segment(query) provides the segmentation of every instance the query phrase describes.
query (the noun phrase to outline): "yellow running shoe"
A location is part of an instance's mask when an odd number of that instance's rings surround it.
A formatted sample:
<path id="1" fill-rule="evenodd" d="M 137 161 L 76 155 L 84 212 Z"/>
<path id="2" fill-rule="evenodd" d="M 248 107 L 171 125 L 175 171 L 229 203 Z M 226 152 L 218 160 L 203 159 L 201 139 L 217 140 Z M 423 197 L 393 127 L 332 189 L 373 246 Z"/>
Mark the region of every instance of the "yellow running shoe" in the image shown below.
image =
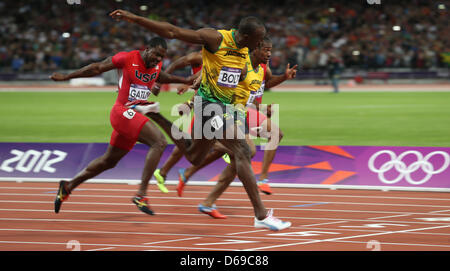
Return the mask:
<path id="1" fill-rule="evenodd" d="M 231 161 L 229 156 L 228 153 L 225 153 L 222 157 L 222 158 L 226 163 L 230 164 Z"/>
<path id="2" fill-rule="evenodd" d="M 154 175 L 157 181 L 157 185 L 161 192 L 166 193 L 167 193 L 170 191 L 166 188 L 165 183 L 165 179 L 160 173 L 160 169 L 156 169 L 154 173 Z"/>

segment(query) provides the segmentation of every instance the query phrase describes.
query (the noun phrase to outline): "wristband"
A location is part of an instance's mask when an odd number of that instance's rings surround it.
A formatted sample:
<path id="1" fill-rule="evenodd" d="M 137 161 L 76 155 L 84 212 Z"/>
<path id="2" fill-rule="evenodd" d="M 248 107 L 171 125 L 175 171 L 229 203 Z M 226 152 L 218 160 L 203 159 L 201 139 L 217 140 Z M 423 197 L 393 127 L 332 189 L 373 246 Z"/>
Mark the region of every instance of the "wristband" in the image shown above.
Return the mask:
<path id="1" fill-rule="evenodd" d="M 191 108 L 192 110 L 193 105 L 193 101 L 189 99 L 189 100 L 186 101 L 186 102 L 190 109 Z"/>

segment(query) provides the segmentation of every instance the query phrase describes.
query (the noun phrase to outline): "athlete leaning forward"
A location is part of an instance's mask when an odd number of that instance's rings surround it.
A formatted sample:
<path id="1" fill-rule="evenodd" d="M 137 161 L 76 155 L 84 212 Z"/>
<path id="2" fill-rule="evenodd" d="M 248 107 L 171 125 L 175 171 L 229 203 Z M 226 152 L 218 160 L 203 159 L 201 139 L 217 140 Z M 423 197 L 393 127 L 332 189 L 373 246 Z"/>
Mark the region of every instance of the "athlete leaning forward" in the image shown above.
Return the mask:
<path id="1" fill-rule="evenodd" d="M 166 83 L 180 83 L 187 84 L 192 83 L 195 77 L 185 78 L 169 74 L 161 70 L 162 62 L 167 50 L 167 45 L 165 40 L 159 37 L 155 37 L 150 40 L 148 48 L 142 51 L 121 52 L 107 58 L 103 61 L 90 64 L 78 70 L 68 74 L 54 73 L 50 78 L 55 81 L 63 81 L 75 78 L 96 76 L 110 70 L 117 69 L 119 77 L 117 99 L 110 112 L 110 120 L 113 130 L 108 147 L 105 153 L 92 161 L 70 181 L 61 180 L 55 201 L 54 211 L 58 213 L 63 202 L 67 200 L 74 189 L 84 182 L 115 166 L 134 146 L 138 141 L 150 147 L 149 151 L 146 157 L 141 178 L 141 183 L 136 195 L 132 200 L 140 210 L 152 216 L 153 212 L 148 204 L 147 191 L 148 184 L 167 145 L 165 137 L 155 124 L 141 113 L 159 112 L 159 104 L 146 101 L 152 93 L 151 89 L 155 82 Z M 159 94 L 155 91 L 154 96 Z"/>
<path id="2" fill-rule="evenodd" d="M 283 81 L 295 78 L 297 65 L 291 68 L 288 63 L 284 75 L 274 76 L 267 64 L 271 56 L 272 44 L 270 38 L 266 36 L 261 46 L 253 50 L 247 64 L 248 70 L 244 80 L 240 81 L 236 89 L 236 104 L 246 105 L 247 113 L 246 122 L 248 126 L 246 130 L 246 140 L 251 150 L 252 158 L 256 152 L 256 148 L 252 138 L 260 137 L 268 139 L 268 143 L 263 146 L 264 152 L 263 171 L 258 182 L 258 186 L 261 191 L 266 194 L 273 194 L 266 178 L 268 169 L 273 159 L 282 136 L 280 128 L 270 118 L 273 109 L 270 105 L 263 109 L 261 104 L 265 86 L 270 88 L 282 83 Z M 236 177 L 236 173 L 232 167 L 222 172 L 216 185 L 203 203 L 198 206 L 199 211 L 209 215 L 214 218 L 226 218 L 226 216 L 221 214 L 217 209 L 214 203 L 227 188 Z M 178 195 L 181 196 L 185 185 L 191 176 L 201 169 L 219 158 L 225 153 L 220 149 L 218 150 L 214 149 L 205 159 L 200 165 L 193 165 L 185 170 L 183 168 L 179 170 L 179 182 L 177 188 Z M 171 156 L 162 168 L 165 174 L 174 164 L 173 162 L 177 157 L 176 147 Z M 234 155 L 230 152 L 230 159 L 234 160 Z"/>
<path id="3" fill-rule="evenodd" d="M 256 148 L 248 133 L 253 137 L 261 137 L 269 140 L 269 143 L 263 146 L 264 154 L 261 173 L 257 184 L 261 192 L 269 195 L 273 193 L 269 185 L 268 174 L 269 167 L 273 160 L 279 143 L 282 139 L 283 135 L 280 129 L 270 118 L 272 111 L 271 105 L 264 108 L 261 104 L 265 86 L 271 88 L 287 80 L 295 78 L 297 65 L 292 68 L 288 65 L 284 74 L 279 76 L 274 76 L 267 64 L 271 56 L 272 44 L 270 38 L 266 36 L 261 47 L 253 50 L 247 64 L 250 68 L 244 80 L 240 81 L 236 89 L 237 98 L 235 103 L 247 105 L 247 116 L 246 121 L 250 128 L 246 130 L 246 139 L 251 149 L 252 157 L 255 155 Z M 219 150 L 213 150 L 200 165 L 193 165 L 186 169 L 182 168 L 178 169 L 179 181 L 177 188 L 178 196 L 182 196 L 184 187 L 187 182 L 196 172 L 212 162 L 223 156 L 223 151 Z M 174 61 L 165 71 L 172 74 L 173 70 L 191 66 L 194 75 L 201 68 L 202 58 L 200 52 L 193 52 Z M 154 175 L 160 184 L 164 183 L 166 177 L 171 168 L 182 158 L 183 154 L 176 145 L 171 154 L 161 168 L 156 170 Z M 216 218 L 223 218 L 226 216 L 221 215 L 213 208 L 208 209 L 199 206 L 199 210 L 212 210 L 208 213 Z M 186 106 L 193 107 L 193 98 L 185 103 Z M 185 91 L 185 87 L 180 87 L 179 94 Z M 168 190 L 160 187 L 163 192 Z"/>
<path id="4" fill-rule="evenodd" d="M 281 230 L 291 226 L 290 222 L 283 221 L 273 216 L 273 210 L 267 210 L 261 200 L 253 171 L 251 165 L 251 150 L 245 139 L 245 106 L 234 106 L 236 98 L 236 88 L 241 77 L 245 77 L 247 73 L 246 65 L 248 57 L 248 51 L 258 48 L 262 42 L 266 32 L 264 25 L 256 17 L 247 17 L 241 20 L 238 29 L 226 30 L 217 30 L 209 28 L 203 28 L 198 30 L 184 29 L 165 22 L 151 20 L 122 10 L 115 10 L 110 15 L 117 20 L 123 20 L 137 24 L 165 38 L 181 40 L 190 43 L 202 45 L 202 73 L 199 87 L 194 100 L 194 112 L 195 120 L 190 139 L 177 128 L 173 128 L 172 123 L 158 113 L 147 113 L 168 135 L 193 165 L 199 165 L 205 158 L 217 140 L 233 154 L 234 158 L 224 171 L 235 172 L 242 183 L 253 206 L 255 216 L 254 226 L 258 228 L 267 228 L 273 230 Z"/>

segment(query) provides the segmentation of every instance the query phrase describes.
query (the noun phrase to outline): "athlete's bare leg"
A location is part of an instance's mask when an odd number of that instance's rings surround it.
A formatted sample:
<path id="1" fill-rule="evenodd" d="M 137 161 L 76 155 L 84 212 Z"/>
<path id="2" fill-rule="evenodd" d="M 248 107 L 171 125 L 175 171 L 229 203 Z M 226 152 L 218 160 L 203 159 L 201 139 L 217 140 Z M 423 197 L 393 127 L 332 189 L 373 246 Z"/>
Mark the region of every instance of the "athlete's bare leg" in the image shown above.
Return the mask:
<path id="1" fill-rule="evenodd" d="M 172 133 L 172 127 L 175 127 L 172 122 L 168 120 L 163 116 L 159 113 L 155 113 L 151 112 L 153 113 L 147 113 L 146 116 L 148 117 L 160 126 L 171 139 L 178 148 L 184 153 L 185 153 L 192 143 L 192 140 L 186 138 L 190 137 L 180 129 L 177 130 L 180 134 L 180 138 L 175 138 Z"/>
<path id="2" fill-rule="evenodd" d="M 116 165 L 129 151 L 122 149 L 109 145 L 105 153 L 101 156 L 95 159 L 89 163 L 87 167 L 77 174 L 72 180 L 68 182 L 66 188 L 69 193 L 73 190 L 78 186 L 87 180 L 92 178 L 107 170 L 115 167 Z"/>
<path id="3" fill-rule="evenodd" d="M 212 151 L 208 153 L 203 161 L 198 165 L 193 165 L 186 169 L 184 173 L 186 180 L 189 180 L 191 176 L 195 174 L 196 172 L 205 167 L 216 160 L 220 158 L 226 153 L 231 153 L 231 151 L 226 148 L 220 143 L 216 141 L 214 144 Z M 230 157 L 232 156 L 231 154 Z"/>
<path id="4" fill-rule="evenodd" d="M 137 193 L 138 196 L 144 196 L 147 194 L 147 190 L 148 184 L 156 168 L 165 149 L 167 145 L 167 141 L 162 133 L 155 124 L 148 120 L 143 127 L 138 137 L 138 141 L 145 144 L 150 147 L 150 148 L 147 154 L 141 179 L 141 184 L 139 189 Z"/>
<path id="5" fill-rule="evenodd" d="M 268 173 L 270 166 L 273 161 L 278 147 L 280 142 L 283 137 L 283 134 L 279 127 L 273 123 L 269 117 L 262 123 L 263 128 L 262 130 L 268 133 L 262 133 L 260 137 L 268 138 L 269 142 L 266 146 L 266 148 L 264 151 L 264 155 L 263 159 L 262 170 L 259 180 L 263 180 L 268 178 Z"/>
<path id="6" fill-rule="evenodd" d="M 223 193 L 228 187 L 235 178 L 236 176 L 236 163 L 234 158 L 232 158 L 231 161 L 220 175 L 218 180 L 216 184 L 203 202 L 203 205 L 208 207 L 212 207 L 215 202 Z"/>
<path id="7" fill-rule="evenodd" d="M 196 172 L 210 164 L 220 158 L 225 154 L 225 152 L 214 150 L 212 152 L 208 153 L 206 157 L 201 164 L 197 165 L 193 165 L 187 168 L 184 173 L 186 180 L 189 180 L 191 176 L 195 174 Z"/>
<path id="8" fill-rule="evenodd" d="M 183 156 L 184 155 L 182 151 L 176 146 L 175 146 L 171 154 L 160 170 L 160 175 L 165 178 L 167 178 L 166 177 L 168 173 L 172 168 Z"/>
<path id="9" fill-rule="evenodd" d="M 211 147 L 214 144 L 215 140 L 205 139 L 185 139 L 189 137 L 186 134 L 180 138 L 175 138 L 172 133 L 172 129 L 173 124 L 159 113 L 148 113 L 147 116 L 156 122 L 165 132 L 172 140 L 177 147 L 182 151 L 188 160 L 190 162 L 195 165 L 199 165 L 205 158 Z M 179 133 L 183 133 L 182 131 L 178 129 Z"/>
<path id="10" fill-rule="evenodd" d="M 235 161 L 236 167 L 236 172 L 239 178 L 243 184 L 246 191 L 254 209 L 255 217 L 260 220 L 264 219 L 267 215 L 267 211 L 262 202 L 260 197 L 253 170 L 251 166 L 251 151 L 245 139 L 222 139 L 218 141 L 220 142 L 234 154 Z M 235 128 L 235 132 L 236 130 L 239 128 Z"/>
<path id="11" fill-rule="evenodd" d="M 230 156 L 231 160 L 230 164 L 224 169 L 218 179 L 216 184 L 203 203 L 204 206 L 211 207 L 215 202 L 223 193 L 237 176 L 236 170 L 236 166 L 234 156 Z M 256 148 L 254 142 L 250 139 L 248 135 L 246 135 L 246 140 L 249 146 L 251 153 L 251 157 L 255 156 Z"/>

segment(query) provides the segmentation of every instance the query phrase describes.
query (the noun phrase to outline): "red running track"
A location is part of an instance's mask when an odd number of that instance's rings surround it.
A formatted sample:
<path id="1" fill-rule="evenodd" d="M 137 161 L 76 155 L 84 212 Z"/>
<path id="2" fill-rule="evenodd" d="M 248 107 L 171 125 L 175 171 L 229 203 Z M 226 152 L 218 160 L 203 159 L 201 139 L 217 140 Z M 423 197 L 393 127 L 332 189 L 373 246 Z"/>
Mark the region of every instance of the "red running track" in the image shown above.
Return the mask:
<path id="1" fill-rule="evenodd" d="M 260 195 L 267 208 L 275 208 L 275 216 L 293 223 L 291 228 L 278 232 L 253 228 L 253 211 L 243 187 L 230 187 L 217 202 L 220 211 L 229 217 L 223 220 L 216 220 L 197 211 L 197 205 L 205 198 L 211 186 L 187 186 L 183 198 L 177 197 L 174 186 L 169 186 L 170 194 L 163 194 L 153 185 L 149 189 L 150 203 L 156 215 L 152 217 L 141 212 L 130 202 L 138 186 L 122 184 L 84 184 L 74 191 L 69 200 L 63 204 L 59 215 L 53 212 L 53 203 L 57 187 L 57 183 L 30 183 L 0 182 L 0 251 L 64 251 L 71 250 L 94 251 L 141 251 L 145 250 L 182 251 L 227 251 L 240 250 L 263 251 L 366 251 L 371 250 L 394 251 L 450 251 L 450 194 L 437 192 L 411 192 L 393 191 L 274 188 L 275 195 Z"/>

